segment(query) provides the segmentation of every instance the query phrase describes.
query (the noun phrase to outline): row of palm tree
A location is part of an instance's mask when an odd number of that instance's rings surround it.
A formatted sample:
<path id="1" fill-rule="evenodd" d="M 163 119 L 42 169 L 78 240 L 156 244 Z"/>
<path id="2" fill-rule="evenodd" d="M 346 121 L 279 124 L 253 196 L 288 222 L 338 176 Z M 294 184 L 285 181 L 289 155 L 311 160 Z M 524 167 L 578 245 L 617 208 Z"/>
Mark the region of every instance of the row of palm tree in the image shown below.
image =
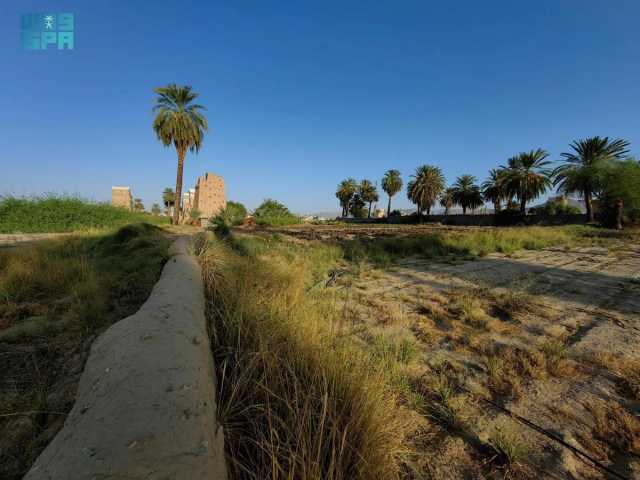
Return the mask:
<path id="1" fill-rule="evenodd" d="M 553 186 L 563 195 L 578 194 L 584 199 L 588 220 L 593 221 L 594 217 L 592 203 L 594 196 L 598 197 L 603 188 L 602 179 L 604 169 L 614 161 L 625 159 L 629 152 L 629 143 L 621 139 L 611 140 L 607 137 L 595 137 L 575 141 L 570 144 L 571 151 L 560 154 L 564 161 L 552 170 L 548 152 L 542 149 L 523 152 L 508 159 L 506 165 L 490 170 L 488 178 L 479 186 L 474 176 L 467 174 L 459 176 L 453 184 L 447 189 L 444 176 L 439 167 L 430 165 L 419 166 L 407 185 L 407 197 L 417 208 L 419 214 L 426 212 L 428 216 L 437 201 L 444 209 L 446 214 L 457 204 L 466 215 L 468 209 L 475 210 L 487 202 L 492 203 L 495 212 L 499 212 L 504 204 L 509 209 L 519 208 L 520 214 L 525 214 L 527 204 L 537 199 Z M 378 200 L 377 188 L 368 180 L 364 180 L 358 185 L 354 179 L 347 179 L 339 184 L 336 193 L 342 207 L 343 217 L 351 213 L 354 202 L 369 202 L 369 217 L 372 203 Z M 391 200 L 402 188 L 403 182 L 398 170 L 393 169 L 386 172 L 382 180 L 382 187 L 388 196 L 387 216 L 391 213 Z"/>

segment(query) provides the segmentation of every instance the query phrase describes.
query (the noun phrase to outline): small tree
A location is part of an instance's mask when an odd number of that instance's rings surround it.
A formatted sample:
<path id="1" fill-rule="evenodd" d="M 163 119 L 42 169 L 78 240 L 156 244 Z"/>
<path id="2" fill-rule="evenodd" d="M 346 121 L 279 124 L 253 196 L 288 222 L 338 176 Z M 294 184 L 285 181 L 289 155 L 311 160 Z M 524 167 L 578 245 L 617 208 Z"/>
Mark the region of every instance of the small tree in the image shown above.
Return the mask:
<path id="1" fill-rule="evenodd" d="M 154 215 L 160 215 L 161 211 L 161 208 L 159 204 L 157 203 L 153 203 L 151 210 L 151 213 Z"/>
<path id="2" fill-rule="evenodd" d="M 137 198 L 135 200 L 134 198 L 134 203 L 133 207 L 135 211 L 139 212 L 143 212 L 144 210 L 144 205 L 141 198 Z"/>
<path id="3" fill-rule="evenodd" d="M 167 216 L 172 216 L 173 208 L 175 204 L 175 194 L 172 188 L 168 187 L 164 189 L 162 196 L 165 209 Z"/>
<path id="4" fill-rule="evenodd" d="M 640 163 L 632 158 L 627 160 L 613 162 L 606 169 L 603 174 L 602 192 L 600 197 L 601 213 L 603 223 L 608 226 L 620 229 L 626 224 L 640 223 Z"/>
<path id="5" fill-rule="evenodd" d="M 288 208 L 278 201 L 271 199 L 266 199 L 254 212 L 254 216 L 258 224 L 265 225 L 280 225 L 295 224 L 300 222 L 300 218 L 290 212 Z"/>

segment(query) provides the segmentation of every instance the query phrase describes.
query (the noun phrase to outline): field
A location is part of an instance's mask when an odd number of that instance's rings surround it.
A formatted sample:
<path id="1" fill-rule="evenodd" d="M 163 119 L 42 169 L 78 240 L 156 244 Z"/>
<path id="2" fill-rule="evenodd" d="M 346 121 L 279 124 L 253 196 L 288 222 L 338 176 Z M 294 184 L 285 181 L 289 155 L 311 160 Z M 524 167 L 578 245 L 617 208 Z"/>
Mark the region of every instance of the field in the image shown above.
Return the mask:
<path id="1" fill-rule="evenodd" d="M 142 212 L 133 212 L 104 203 L 89 202 L 80 198 L 50 195 L 49 196 L 26 198 L 0 197 L 0 234 L 23 233 L 56 233 L 115 229 L 132 223 L 141 222 L 159 225 L 168 224 L 169 220 L 165 217 L 152 215 Z"/>
<path id="2" fill-rule="evenodd" d="M 112 323 L 135 312 L 146 299 L 157 279 L 166 259 L 169 240 L 161 229 L 147 224 L 133 224 L 110 233 L 73 235 L 58 239 L 0 249 L 0 433 L 0 479 L 21 479 L 38 455 L 61 428 L 66 415 L 73 405 L 78 382 L 93 340 Z"/>
<path id="3" fill-rule="evenodd" d="M 279 472 L 268 478 L 286 478 L 294 472 L 306 472 L 299 478 L 620 478 L 603 473 L 607 468 L 627 478 L 640 478 L 640 422 L 637 415 L 640 404 L 640 236 L 638 231 L 617 232 L 589 227 L 461 228 L 431 226 L 308 226 L 247 231 L 239 229 L 225 241 L 216 240 L 201 249 L 211 302 L 210 312 L 217 363 L 221 396 L 229 400 L 220 415 L 227 432 L 227 449 L 235 478 L 263 478 L 259 472 Z M 347 446 L 335 432 L 351 429 Z M 327 436 L 314 436 L 325 422 Z M 327 404 L 312 400 L 340 396 Z"/>

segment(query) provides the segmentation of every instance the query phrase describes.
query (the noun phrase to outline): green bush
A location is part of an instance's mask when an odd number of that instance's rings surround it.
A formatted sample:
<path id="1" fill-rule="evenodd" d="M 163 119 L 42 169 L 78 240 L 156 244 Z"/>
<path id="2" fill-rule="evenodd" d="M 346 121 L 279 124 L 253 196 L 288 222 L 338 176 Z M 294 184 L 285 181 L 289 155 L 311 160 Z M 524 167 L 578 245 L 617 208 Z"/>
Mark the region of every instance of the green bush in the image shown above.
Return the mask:
<path id="1" fill-rule="evenodd" d="M 254 212 L 254 217 L 258 225 L 288 225 L 301 223 L 301 218 L 291 213 L 288 208 L 278 201 L 271 199 L 266 199 Z"/>
<path id="2" fill-rule="evenodd" d="M 114 229 L 131 223 L 142 222 L 157 224 L 163 224 L 168 223 L 168 218 L 155 216 L 142 212 L 134 212 L 105 203 L 95 203 L 77 197 L 49 195 L 40 197 L 20 198 L 9 196 L 0 198 L 0 233 L 38 233 L 84 231 L 92 229 Z"/>
<path id="3" fill-rule="evenodd" d="M 548 201 L 544 206 L 530 209 L 530 213 L 539 215 L 548 216 L 562 216 L 573 215 L 582 213 L 579 207 L 571 205 L 566 205 L 561 203 L 557 201 Z"/>
<path id="4" fill-rule="evenodd" d="M 615 205 L 618 200 L 622 200 L 623 204 L 623 223 L 628 225 L 640 223 L 640 163 L 636 160 L 630 159 L 625 161 L 615 163 L 604 172 L 604 186 L 600 197 L 601 213 L 601 218 L 603 223 L 608 226 L 614 226 L 616 221 L 615 216 Z"/>

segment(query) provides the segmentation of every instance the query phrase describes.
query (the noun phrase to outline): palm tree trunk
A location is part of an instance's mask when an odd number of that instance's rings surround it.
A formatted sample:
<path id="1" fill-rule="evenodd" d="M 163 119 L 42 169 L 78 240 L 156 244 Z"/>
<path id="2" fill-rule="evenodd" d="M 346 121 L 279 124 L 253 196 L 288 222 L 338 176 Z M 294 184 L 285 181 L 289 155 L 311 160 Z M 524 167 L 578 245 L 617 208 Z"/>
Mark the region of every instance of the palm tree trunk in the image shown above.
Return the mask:
<path id="1" fill-rule="evenodd" d="M 525 195 L 524 195 L 521 197 L 520 212 L 523 215 L 527 214 L 526 213 L 526 206 L 527 200 Z"/>
<path id="2" fill-rule="evenodd" d="M 585 189 L 584 192 L 584 197 L 587 219 L 588 222 L 593 222 L 594 220 L 594 215 L 593 211 L 592 204 L 591 192 L 587 189 Z"/>
<path id="3" fill-rule="evenodd" d="M 182 191 L 183 177 L 183 172 L 185 153 L 186 153 L 185 149 L 181 148 L 177 149 L 178 157 L 178 162 L 176 182 L 175 197 L 174 202 L 173 221 L 172 223 L 176 225 L 179 223 L 179 218 L 181 202 Z"/>
<path id="4" fill-rule="evenodd" d="M 619 230 L 623 228 L 622 222 L 623 224 L 623 212 L 624 206 L 623 201 L 622 199 L 618 199 L 615 203 L 615 228 Z"/>
<path id="5" fill-rule="evenodd" d="M 372 202 L 369 202 L 368 217 L 369 219 L 371 216 L 371 214 Z"/>
<path id="6" fill-rule="evenodd" d="M 463 215 L 467 215 L 466 214 L 467 207 L 465 206 L 462 207 L 463 211 Z"/>
<path id="7" fill-rule="evenodd" d="M 500 201 L 496 201 L 495 203 L 494 201 L 494 213 L 496 213 L 500 212 L 501 208 L 501 203 Z"/>
<path id="8" fill-rule="evenodd" d="M 387 213 L 387 217 L 391 216 L 390 215 L 391 201 L 391 195 L 389 195 L 388 206 Z"/>

